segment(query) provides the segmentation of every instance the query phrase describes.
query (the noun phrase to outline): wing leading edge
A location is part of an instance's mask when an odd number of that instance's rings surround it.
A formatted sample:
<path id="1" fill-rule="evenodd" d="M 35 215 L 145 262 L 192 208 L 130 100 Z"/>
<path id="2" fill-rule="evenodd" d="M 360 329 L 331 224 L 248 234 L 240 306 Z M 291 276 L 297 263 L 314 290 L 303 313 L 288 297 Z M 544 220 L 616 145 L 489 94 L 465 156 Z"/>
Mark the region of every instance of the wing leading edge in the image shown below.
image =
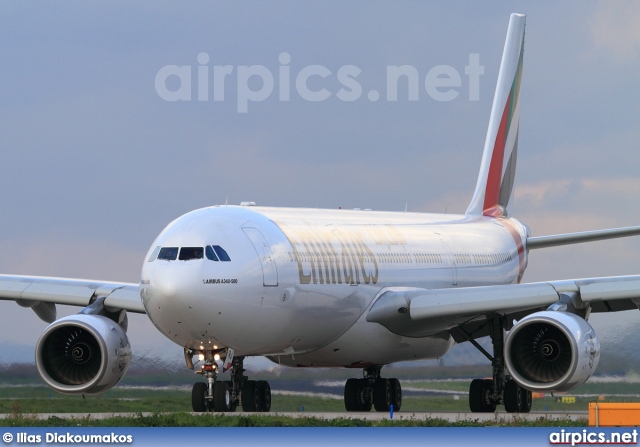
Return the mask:
<path id="1" fill-rule="evenodd" d="M 140 298 L 139 284 L 60 278 L 10 275 L 0 275 L 0 300 L 12 300 L 21 306 L 32 308 L 37 315 L 44 321 L 50 323 L 56 320 L 56 311 L 55 304 L 60 304 L 85 307 L 91 304 L 100 298 L 104 298 L 104 306 L 113 309 L 120 309 L 136 313 L 146 313 Z"/>

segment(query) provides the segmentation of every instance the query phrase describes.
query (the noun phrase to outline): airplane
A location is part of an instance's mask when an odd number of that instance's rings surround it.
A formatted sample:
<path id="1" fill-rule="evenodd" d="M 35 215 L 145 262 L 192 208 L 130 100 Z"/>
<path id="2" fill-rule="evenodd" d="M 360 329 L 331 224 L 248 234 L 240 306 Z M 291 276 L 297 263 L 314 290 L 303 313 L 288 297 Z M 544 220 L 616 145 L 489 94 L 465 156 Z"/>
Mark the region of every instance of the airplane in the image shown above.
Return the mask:
<path id="1" fill-rule="evenodd" d="M 192 405 L 194 412 L 270 411 L 271 391 L 267 380 L 251 380 L 245 375 L 244 358 L 262 355 L 281 365 L 296 367 L 342 367 L 362 370 L 363 378 L 346 380 L 343 400 L 347 411 L 400 411 L 403 393 L 398 379 L 381 377 L 382 367 L 394 362 L 442 357 L 455 343 L 471 342 L 492 362 L 491 378 L 470 381 L 469 404 L 471 412 L 494 412 L 499 404 L 508 412 L 530 412 L 532 391 L 567 391 L 584 383 L 597 369 L 601 343 L 588 321 L 591 313 L 640 309 L 640 275 L 521 283 L 530 250 L 575 243 L 639 235 L 640 226 L 545 236 L 531 236 L 529 227 L 508 215 L 507 209 L 513 188 L 517 157 L 525 15 L 513 14 L 510 18 L 476 189 L 466 212 L 460 215 L 427 213 L 258 207 L 250 201 L 239 206 L 220 205 L 194 210 L 175 219 L 155 239 L 142 264 L 140 284 L 63 278 L 0 275 L 0 298 L 31 309 L 48 325 L 36 344 L 36 367 L 45 384 L 61 393 L 86 395 L 104 392 L 123 379 L 133 355 L 127 335 L 128 312 L 146 314 L 158 331 L 184 349 L 185 364 L 203 377 L 192 387 Z M 80 313 L 56 319 L 56 304 L 80 306 Z M 476 341 L 487 335 L 492 341 L 492 354 Z M 229 369 L 230 381 L 218 378 Z"/>

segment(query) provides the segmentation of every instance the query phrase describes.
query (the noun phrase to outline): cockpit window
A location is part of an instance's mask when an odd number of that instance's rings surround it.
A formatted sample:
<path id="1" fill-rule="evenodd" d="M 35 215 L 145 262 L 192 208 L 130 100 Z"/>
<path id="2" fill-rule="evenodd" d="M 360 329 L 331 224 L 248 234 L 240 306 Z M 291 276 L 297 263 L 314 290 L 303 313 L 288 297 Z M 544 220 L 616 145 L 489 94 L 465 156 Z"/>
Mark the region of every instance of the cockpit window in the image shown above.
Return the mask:
<path id="1" fill-rule="evenodd" d="M 171 261 L 176 260 L 178 253 L 179 248 L 177 247 L 165 247 L 161 248 L 158 255 L 158 259 L 163 260 Z"/>
<path id="2" fill-rule="evenodd" d="M 197 259 L 203 259 L 203 251 L 204 251 L 202 247 L 183 247 L 180 249 L 179 260 L 183 261 Z"/>
<path id="3" fill-rule="evenodd" d="M 211 246 L 207 246 L 205 250 L 207 259 L 214 261 L 219 261 L 219 260 L 212 247 Z"/>
<path id="4" fill-rule="evenodd" d="M 215 252 L 221 261 L 230 261 L 230 258 L 225 250 L 221 247 L 217 245 L 212 246 Z"/>
<path id="5" fill-rule="evenodd" d="M 160 251 L 161 247 L 159 246 L 157 246 L 149 257 L 148 262 L 153 262 L 157 257 Z"/>
<path id="6" fill-rule="evenodd" d="M 155 248 L 148 260 L 148 262 L 152 262 L 157 259 L 160 260 L 173 261 L 177 259 L 184 261 L 199 259 L 203 259 L 206 254 L 207 260 L 229 262 L 230 258 L 226 251 L 221 247 L 217 245 L 210 245 L 205 247 L 161 247 L 159 246 Z"/>

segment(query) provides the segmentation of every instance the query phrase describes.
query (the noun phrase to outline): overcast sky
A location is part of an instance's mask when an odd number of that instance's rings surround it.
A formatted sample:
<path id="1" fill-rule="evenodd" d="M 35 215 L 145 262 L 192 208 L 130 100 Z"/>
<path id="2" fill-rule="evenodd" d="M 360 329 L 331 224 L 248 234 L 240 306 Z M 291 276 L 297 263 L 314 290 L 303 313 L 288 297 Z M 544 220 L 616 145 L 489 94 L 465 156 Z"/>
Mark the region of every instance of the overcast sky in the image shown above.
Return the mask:
<path id="1" fill-rule="evenodd" d="M 0 1 L 0 138 L 2 142 L 0 226 L 0 271 L 4 273 L 73 277 L 138 282 L 143 257 L 156 235 L 174 218 L 197 207 L 250 200 L 270 206 L 363 208 L 458 213 L 466 209 L 475 185 L 510 12 L 527 13 L 518 167 L 510 214 L 528 224 L 537 235 L 640 224 L 640 128 L 638 122 L 640 99 L 640 4 L 624 2 L 382 2 L 362 1 L 186 2 L 32 3 Z M 532 251 L 524 281 L 639 273 L 640 238 Z M 0 302 L 0 343 L 33 345 L 47 324 L 12 302 Z M 140 316 L 133 316 L 130 333 L 135 352 L 162 347 L 181 353 Z M 410 65 L 420 76 L 417 100 L 409 101 L 406 83 L 399 83 L 397 102 L 388 98 L 386 67 Z M 455 98 L 443 101 L 425 87 L 425 78 L 441 65 L 461 75 Z M 327 92 L 328 98 L 314 102 L 295 82 L 321 65 L 327 77 L 310 76 L 306 93 Z M 473 54 L 484 69 L 475 92 L 465 71 Z M 175 65 L 192 72 L 190 89 L 175 76 L 163 77 Z M 353 72 L 362 92 L 345 87 L 338 74 Z M 214 85 L 214 72 L 232 67 L 223 87 Z M 605 350 L 616 333 L 600 322 Z M 183 96 L 186 90 L 192 100 L 167 101 L 167 91 Z M 637 324 L 637 312 L 622 318 Z M 8 360 L 0 347 L 0 362 Z"/>

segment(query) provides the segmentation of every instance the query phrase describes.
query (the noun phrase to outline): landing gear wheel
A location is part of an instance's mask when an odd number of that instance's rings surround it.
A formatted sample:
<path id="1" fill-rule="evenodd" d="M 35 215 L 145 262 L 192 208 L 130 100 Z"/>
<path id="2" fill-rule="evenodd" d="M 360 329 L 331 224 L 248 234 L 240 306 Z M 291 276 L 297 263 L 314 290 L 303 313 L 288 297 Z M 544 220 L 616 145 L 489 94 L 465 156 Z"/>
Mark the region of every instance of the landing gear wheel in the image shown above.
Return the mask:
<path id="1" fill-rule="evenodd" d="M 233 386 L 233 382 L 231 381 L 225 381 L 229 389 L 230 395 L 230 399 L 229 412 L 235 412 L 238 404 L 238 399 L 236 396 L 236 400 L 233 400 L 231 394 L 232 394 Z"/>
<path id="2" fill-rule="evenodd" d="M 363 412 L 367 412 L 371 410 L 372 404 L 371 400 L 372 390 L 369 380 L 365 379 L 357 379 L 353 378 L 347 380 L 344 390 L 344 399 L 346 411 L 354 412 L 356 411 Z"/>
<path id="3" fill-rule="evenodd" d="M 359 406 L 358 411 L 367 412 L 371 411 L 372 405 L 372 392 L 373 390 L 368 379 L 358 379 L 358 404 Z"/>
<path id="4" fill-rule="evenodd" d="M 256 411 L 265 412 L 269 412 L 271 407 L 271 392 L 269 383 L 266 381 L 256 381 L 256 400 L 257 398 L 256 407 Z"/>
<path id="5" fill-rule="evenodd" d="M 245 382 L 242 391 L 242 408 L 244 412 L 254 412 L 259 411 L 257 408 L 257 391 L 256 382 L 252 380 Z"/>
<path id="6" fill-rule="evenodd" d="M 374 390 L 374 406 L 377 412 L 388 412 L 390 408 L 392 398 L 391 387 L 388 379 L 384 379 L 380 378 L 375 381 Z"/>
<path id="7" fill-rule="evenodd" d="M 483 379 L 485 390 L 484 394 L 485 398 L 485 412 L 489 412 L 492 413 L 496 411 L 496 403 L 493 399 L 492 396 L 494 388 L 494 380 L 490 379 Z"/>
<path id="8" fill-rule="evenodd" d="M 399 411 L 402 404 L 402 393 L 400 382 L 396 379 L 385 379 L 380 377 L 380 372 L 381 366 L 364 368 L 364 378 L 358 379 L 348 379 L 345 384 L 344 395 L 345 409 L 351 412 L 356 411 L 367 412 L 371 410 L 373 405 L 378 412 L 386 412 L 390 411 L 392 404 L 394 411 Z"/>
<path id="9" fill-rule="evenodd" d="M 484 380 L 480 379 L 473 379 L 470 385 L 469 394 L 469 405 L 471 412 L 484 412 L 485 404 L 485 397 L 484 399 L 485 389 Z"/>
<path id="10" fill-rule="evenodd" d="M 392 378 L 393 379 L 388 379 L 390 384 L 391 392 L 391 403 L 395 412 L 400 411 L 402 402 L 402 392 L 400 383 L 398 379 Z"/>
<path id="11" fill-rule="evenodd" d="M 492 397 L 493 380 L 474 379 L 471 383 L 469 394 L 469 404 L 471 412 L 495 412 L 496 404 Z"/>
<path id="12" fill-rule="evenodd" d="M 532 392 L 529 390 L 525 389 L 521 387 L 520 390 L 521 398 L 520 403 L 521 401 L 521 406 L 519 412 L 524 413 L 529 413 L 531 409 L 532 403 Z"/>
<path id="13" fill-rule="evenodd" d="M 203 412 L 207 411 L 207 405 L 205 397 L 207 393 L 207 384 L 203 382 L 198 382 L 193 384 L 192 391 L 192 408 L 194 412 Z"/>
<path id="14" fill-rule="evenodd" d="M 510 413 L 520 413 L 523 406 L 522 400 L 523 394 L 519 385 L 518 385 L 514 380 L 510 379 L 506 381 L 504 392 L 504 400 L 505 410 Z"/>
<path id="15" fill-rule="evenodd" d="M 228 412 L 230 409 L 230 395 L 229 388 L 226 382 L 217 382 L 214 384 L 213 395 L 213 405 L 214 411 L 219 412 Z"/>
<path id="16" fill-rule="evenodd" d="M 504 398 L 505 410 L 508 412 L 529 413 L 531 409 L 532 399 L 532 392 L 521 387 L 513 380 L 509 378 L 505 385 Z"/>
<path id="17" fill-rule="evenodd" d="M 346 381 L 344 392 L 344 397 L 345 407 L 346 411 L 351 412 L 359 410 L 358 399 L 358 387 L 359 389 L 358 379 L 351 378 Z"/>

